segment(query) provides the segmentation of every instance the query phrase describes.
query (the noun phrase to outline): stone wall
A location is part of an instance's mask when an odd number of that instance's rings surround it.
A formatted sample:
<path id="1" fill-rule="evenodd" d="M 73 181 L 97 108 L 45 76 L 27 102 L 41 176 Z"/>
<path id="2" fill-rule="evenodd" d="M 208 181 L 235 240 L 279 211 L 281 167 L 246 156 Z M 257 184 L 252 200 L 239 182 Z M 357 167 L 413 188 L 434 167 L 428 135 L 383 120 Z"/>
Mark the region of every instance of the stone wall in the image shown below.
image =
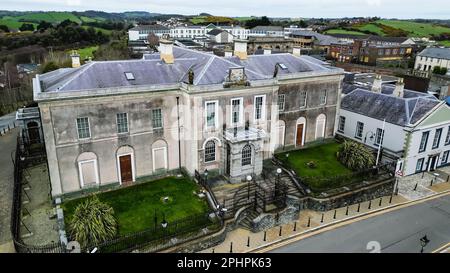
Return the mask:
<path id="1" fill-rule="evenodd" d="M 299 217 L 299 211 L 298 206 L 289 206 L 277 213 L 266 213 L 260 214 L 257 218 L 253 219 L 252 224 L 252 232 L 256 233 L 262 231 L 272 228 L 279 225 L 284 225 L 296 221 Z"/>
<path id="2" fill-rule="evenodd" d="M 342 207 L 348 206 L 362 202 L 376 199 L 385 196 L 391 195 L 394 192 L 395 178 L 389 180 L 352 191 L 334 196 L 323 198 L 304 197 L 304 198 L 289 197 L 287 202 L 289 206 L 298 207 L 299 210 L 306 209 L 317 211 L 327 211 L 336 209 Z"/>

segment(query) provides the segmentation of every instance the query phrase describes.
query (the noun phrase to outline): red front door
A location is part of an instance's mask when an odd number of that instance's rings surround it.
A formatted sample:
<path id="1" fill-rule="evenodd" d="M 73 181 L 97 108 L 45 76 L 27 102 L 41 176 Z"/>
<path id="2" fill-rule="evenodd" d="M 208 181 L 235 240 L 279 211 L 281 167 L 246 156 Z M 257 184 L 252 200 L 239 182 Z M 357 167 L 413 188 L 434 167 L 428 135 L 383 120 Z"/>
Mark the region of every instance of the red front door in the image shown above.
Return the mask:
<path id="1" fill-rule="evenodd" d="M 304 124 L 299 124 L 297 125 L 296 142 L 296 146 L 303 146 L 303 136 Z"/>
<path id="2" fill-rule="evenodd" d="M 124 155 L 126 156 L 121 156 L 119 157 L 121 178 L 122 183 L 132 182 L 133 178 L 132 171 L 131 159 L 131 155 Z"/>

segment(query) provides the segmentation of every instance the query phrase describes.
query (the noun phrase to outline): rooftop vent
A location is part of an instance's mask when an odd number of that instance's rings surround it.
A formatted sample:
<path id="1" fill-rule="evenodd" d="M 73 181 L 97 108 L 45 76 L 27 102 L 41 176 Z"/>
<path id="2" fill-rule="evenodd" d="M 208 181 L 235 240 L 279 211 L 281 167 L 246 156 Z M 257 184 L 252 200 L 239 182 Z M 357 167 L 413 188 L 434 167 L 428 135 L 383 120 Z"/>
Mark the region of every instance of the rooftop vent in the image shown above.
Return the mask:
<path id="1" fill-rule="evenodd" d="M 129 80 L 135 80 L 135 78 L 132 72 L 125 72 L 126 79 Z"/>

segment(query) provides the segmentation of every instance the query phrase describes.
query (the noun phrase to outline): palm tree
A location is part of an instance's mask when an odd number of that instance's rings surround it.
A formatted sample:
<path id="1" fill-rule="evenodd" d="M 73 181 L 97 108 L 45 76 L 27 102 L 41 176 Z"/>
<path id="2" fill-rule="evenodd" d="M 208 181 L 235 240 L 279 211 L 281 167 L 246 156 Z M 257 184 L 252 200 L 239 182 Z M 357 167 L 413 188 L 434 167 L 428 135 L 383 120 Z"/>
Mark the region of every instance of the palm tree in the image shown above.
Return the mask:
<path id="1" fill-rule="evenodd" d="M 81 203 L 77 206 L 69 224 L 69 232 L 73 239 L 79 242 L 82 247 L 86 247 L 92 245 L 97 245 L 101 243 L 114 238 L 117 233 L 117 223 L 114 214 L 113 208 L 109 205 L 100 201 L 97 196 L 94 196 Z"/>
<path id="2" fill-rule="evenodd" d="M 348 168 L 354 171 L 358 171 L 370 168 L 375 164 L 375 160 L 374 156 L 371 152 L 365 145 L 352 141 L 345 141 L 340 147 L 337 153 L 337 157 L 340 162 Z"/>

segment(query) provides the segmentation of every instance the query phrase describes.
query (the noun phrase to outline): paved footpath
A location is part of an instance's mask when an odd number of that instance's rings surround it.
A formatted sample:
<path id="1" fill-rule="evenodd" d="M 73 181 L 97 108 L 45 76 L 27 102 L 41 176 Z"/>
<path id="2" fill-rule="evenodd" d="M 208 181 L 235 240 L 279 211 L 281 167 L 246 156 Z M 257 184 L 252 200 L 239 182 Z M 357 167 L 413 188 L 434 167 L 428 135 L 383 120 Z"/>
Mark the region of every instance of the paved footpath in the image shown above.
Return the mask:
<path id="1" fill-rule="evenodd" d="M 251 252 L 281 241 L 291 238 L 297 237 L 310 232 L 315 232 L 328 231 L 334 229 L 339 223 L 347 220 L 355 222 L 362 219 L 364 215 L 370 220 L 371 214 L 367 213 L 378 211 L 382 214 L 390 207 L 396 206 L 417 200 L 423 195 L 407 194 L 404 195 L 400 194 L 398 196 L 394 196 L 391 203 L 389 203 L 390 196 L 383 197 L 381 200 L 381 207 L 378 199 L 371 201 L 369 210 L 369 202 L 361 203 L 359 212 L 357 212 L 358 208 L 357 204 L 350 206 L 348 215 L 346 215 L 347 207 L 336 209 L 336 218 L 334 218 L 335 211 L 334 210 L 323 213 L 324 219 L 322 223 L 322 213 L 314 211 L 306 210 L 300 211 L 298 222 L 272 228 L 265 232 L 266 239 L 264 242 L 264 232 L 254 233 L 241 228 L 229 232 L 224 242 L 217 246 L 205 250 L 200 252 L 207 253 L 229 253 L 231 248 L 234 253 Z M 450 183 L 441 183 L 432 185 L 432 187 L 423 185 L 423 190 L 427 192 L 426 196 L 433 194 L 445 193 L 450 191 Z M 356 234 L 362 233 L 362 230 L 356 230 L 353 223 L 347 226 Z M 315 249 L 325 253 L 327 249 Z M 338 251 L 338 249 L 330 247 L 330 249 Z M 333 244 L 333 240 L 326 240 Z M 405 195 L 412 198 L 410 199 L 406 198 Z M 395 247 L 389 250 L 395 251 Z M 250 244 L 247 243 L 250 237 Z M 310 221 L 310 225 L 308 227 L 308 221 Z M 421 217 L 421 214 L 415 216 Z M 388 233 L 391 231 L 384 231 Z M 447 213 L 450 213 L 450 209 Z"/>
<path id="2" fill-rule="evenodd" d="M 10 218 L 12 202 L 14 171 L 11 155 L 11 153 L 14 159 L 14 153 L 16 146 L 16 138 L 19 130 L 16 128 L 7 133 L 6 135 L 0 136 L 0 149 L 1 153 L 0 160 L 0 253 L 13 251 L 10 229 Z"/>

